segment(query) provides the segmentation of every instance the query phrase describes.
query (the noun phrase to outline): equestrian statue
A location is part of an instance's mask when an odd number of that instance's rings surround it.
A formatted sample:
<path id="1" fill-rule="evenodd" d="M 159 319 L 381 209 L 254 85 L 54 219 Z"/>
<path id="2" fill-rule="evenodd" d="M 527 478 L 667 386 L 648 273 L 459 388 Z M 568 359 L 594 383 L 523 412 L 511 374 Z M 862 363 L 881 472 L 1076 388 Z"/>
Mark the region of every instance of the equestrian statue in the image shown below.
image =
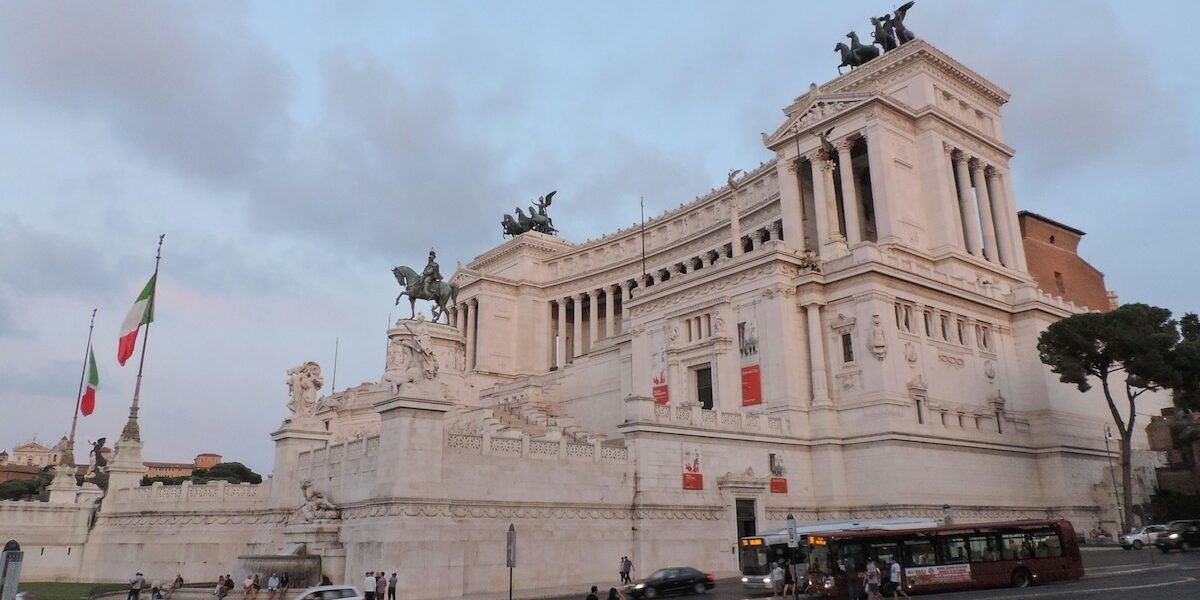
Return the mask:
<path id="1" fill-rule="evenodd" d="M 446 315 L 446 321 L 449 325 L 448 307 L 453 306 L 457 299 L 458 284 L 443 282 L 435 251 L 431 248 L 426 268 L 419 274 L 408 266 L 398 266 L 392 269 L 394 275 L 398 283 L 403 289 L 396 299 L 395 304 L 398 305 L 401 298 L 406 296 L 410 299 L 411 318 L 415 319 L 415 302 L 419 299 L 431 301 L 434 305 L 432 309 L 432 321 L 436 323 L 442 315 Z"/>
<path id="2" fill-rule="evenodd" d="M 853 69 L 880 56 L 880 46 L 885 53 L 894 50 L 915 39 L 915 34 L 904 25 L 904 20 L 908 11 L 916 2 L 911 0 L 897 8 L 893 13 L 878 17 L 871 17 L 870 22 L 873 27 L 872 44 L 861 44 L 856 32 L 852 31 L 845 36 L 850 39 L 850 44 L 838 43 L 833 50 L 840 53 L 841 63 L 838 67 L 838 73 L 842 73 L 841 68 L 847 66 Z"/>

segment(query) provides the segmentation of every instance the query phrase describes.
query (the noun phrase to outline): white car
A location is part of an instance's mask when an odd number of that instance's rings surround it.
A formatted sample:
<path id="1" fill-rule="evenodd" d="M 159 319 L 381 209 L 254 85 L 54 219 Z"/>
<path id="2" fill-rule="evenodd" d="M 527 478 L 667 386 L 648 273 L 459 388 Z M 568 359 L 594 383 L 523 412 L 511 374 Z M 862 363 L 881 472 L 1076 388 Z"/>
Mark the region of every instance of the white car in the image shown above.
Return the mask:
<path id="1" fill-rule="evenodd" d="M 294 597 L 294 600 L 363 600 L 363 595 L 354 586 L 338 585 L 329 585 L 327 586 L 319 586 L 308 588 Z"/>
<path id="2" fill-rule="evenodd" d="M 1118 540 L 1121 547 L 1127 550 L 1138 550 L 1146 546 L 1150 546 L 1154 545 L 1156 536 L 1168 528 L 1164 525 L 1149 525 L 1140 529 L 1136 529 L 1127 534 L 1122 535 Z"/>

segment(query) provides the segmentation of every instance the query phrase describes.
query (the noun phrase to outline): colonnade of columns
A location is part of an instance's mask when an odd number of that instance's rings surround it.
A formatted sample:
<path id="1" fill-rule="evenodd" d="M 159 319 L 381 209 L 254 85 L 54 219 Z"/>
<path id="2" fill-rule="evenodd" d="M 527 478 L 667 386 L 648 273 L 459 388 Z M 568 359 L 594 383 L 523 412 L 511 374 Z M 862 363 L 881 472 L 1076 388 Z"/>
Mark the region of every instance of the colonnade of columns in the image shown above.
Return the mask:
<path id="1" fill-rule="evenodd" d="M 448 309 L 450 325 L 457 328 L 466 340 L 466 370 L 470 371 L 476 367 L 477 361 L 478 307 L 478 298 L 471 298 Z"/>
<path id="2" fill-rule="evenodd" d="M 971 254 L 1011 268 L 1021 268 L 1022 247 L 1016 213 L 1008 183 L 999 169 L 968 153 L 947 144 L 944 148 L 949 162 L 952 167 L 958 202 L 961 239 L 964 248 Z"/>
<path id="3" fill-rule="evenodd" d="M 802 242 L 804 235 L 803 221 L 811 219 L 815 225 L 815 238 L 810 249 L 820 253 L 827 258 L 835 258 L 862 241 L 874 241 L 873 230 L 867 233 L 873 236 L 868 240 L 864 234 L 868 217 L 862 210 L 868 191 L 860 188 L 853 165 L 853 151 L 856 144 L 866 143 L 866 136 L 860 132 L 833 142 L 832 148 L 821 148 L 798 157 L 788 166 L 789 176 L 780 178 L 782 211 L 784 215 L 785 236 L 798 248 L 809 245 Z M 810 170 L 812 186 L 811 199 L 811 214 L 805 214 L 808 203 L 801 185 L 800 176 L 804 162 Z M 868 164 L 867 173 L 873 175 Z M 868 144 L 867 153 L 872 152 Z"/>
<path id="4" fill-rule="evenodd" d="M 548 304 L 550 314 L 548 332 L 549 354 L 547 358 L 548 367 L 560 367 L 573 362 L 575 358 L 590 353 L 592 345 L 601 340 L 611 338 L 622 333 L 624 316 L 624 305 L 631 297 L 631 291 L 635 284 L 631 280 L 614 284 L 552 300 Z M 571 314 L 568 322 L 568 306 Z M 587 323 L 586 333 L 584 327 L 585 319 Z M 601 297 L 604 307 L 601 312 Z"/>

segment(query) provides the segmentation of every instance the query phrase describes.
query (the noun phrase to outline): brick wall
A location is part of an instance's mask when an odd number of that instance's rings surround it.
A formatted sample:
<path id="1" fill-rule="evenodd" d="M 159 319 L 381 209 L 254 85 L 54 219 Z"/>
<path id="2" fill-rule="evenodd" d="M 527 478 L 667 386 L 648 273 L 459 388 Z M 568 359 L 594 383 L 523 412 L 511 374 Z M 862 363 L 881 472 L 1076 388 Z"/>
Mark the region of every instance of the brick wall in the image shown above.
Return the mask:
<path id="1" fill-rule="evenodd" d="M 1030 273 L 1041 290 L 1094 310 L 1106 311 L 1111 309 L 1103 274 L 1078 255 L 1077 248 L 1083 232 L 1039 215 L 1021 210 L 1019 217 L 1023 243 Z"/>

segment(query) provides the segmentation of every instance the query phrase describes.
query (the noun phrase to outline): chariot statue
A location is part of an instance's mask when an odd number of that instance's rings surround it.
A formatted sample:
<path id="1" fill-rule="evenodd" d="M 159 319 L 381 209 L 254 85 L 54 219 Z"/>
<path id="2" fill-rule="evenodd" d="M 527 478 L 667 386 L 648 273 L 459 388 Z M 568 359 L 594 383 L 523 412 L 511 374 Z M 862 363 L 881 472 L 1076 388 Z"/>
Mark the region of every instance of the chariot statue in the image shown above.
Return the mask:
<path id="1" fill-rule="evenodd" d="M 908 11 L 916 2 L 910 0 L 891 13 L 880 17 L 871 17 L 870 22 L 873 28 L 872 43 L 868 44 L 861 43 L 856 32 L 852 31 L 845 35 L 850 39 L 850 44 L 838 43 L 833 50 L 840 53 L 842 63 L 837 67 L 840 75 L 842 67 L 850 67 L 851 70 L 866 63 L 880 55 L 881 51 L 888 52 L 915 39 L 915 34 L 904 25 L 904 20 Z"/>
<path id="2" fill-rule="evenodd" d="M 557 233 L 557 229 L 553 225 L 552 220 L 547 213 L 547 209 L 551 204 L 556 191 L 552 191 L 544 196 L 539 197 L 529 209 L 529 215 L 525 214 L 521 207 L 515 207 L 514 215 L 504 215 L 501 222 L 503 235 L 515 237 L 529 231 L 535 231 L 550 235 Z"/>
<path id="3" fill-rule="evenodd" d="M 446 321 L 449 325 L 448 307 L 456 302 L 458 290 L 457 284 L 443 281 L 439 266 L 436 261 L 436 252 L 431 248 L 427 264 L 420 274 L 408 266 L 398 266 L 392 269 L 394 275 L 398 283 L 403 289 L 396 299 L 395 304 L 398 305 L 401 298 L 407 296 L 410 301 L 411 319 L 416 319 L 415 304 L 417 299 L 427 300 L 434 303 L 432 310 L 432 322 L 438 322 L 442 315 L 446 315 Z"/>

